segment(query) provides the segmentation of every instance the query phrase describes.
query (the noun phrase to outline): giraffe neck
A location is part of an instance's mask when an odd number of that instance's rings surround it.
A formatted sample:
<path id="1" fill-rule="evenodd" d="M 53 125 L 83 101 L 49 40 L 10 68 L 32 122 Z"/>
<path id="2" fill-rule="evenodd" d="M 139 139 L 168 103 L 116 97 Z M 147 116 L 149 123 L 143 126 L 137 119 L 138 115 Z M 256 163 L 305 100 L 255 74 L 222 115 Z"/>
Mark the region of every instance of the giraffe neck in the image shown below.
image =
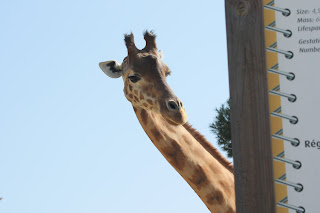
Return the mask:
<path id="1" fill-rule="evenodd" d="M 175 125 L 169 124 L 161 115 L 140 108 L 134 107 L 134 110 L 141 125 L 153 143 L 165 158 L 195 191 L 211 212 L 224 213 L 235 213 L 235 203 L 234 178 L 230 169 L 223 165 L 199 143 L 190 130 L 188 131 L 183 125 Z"/>

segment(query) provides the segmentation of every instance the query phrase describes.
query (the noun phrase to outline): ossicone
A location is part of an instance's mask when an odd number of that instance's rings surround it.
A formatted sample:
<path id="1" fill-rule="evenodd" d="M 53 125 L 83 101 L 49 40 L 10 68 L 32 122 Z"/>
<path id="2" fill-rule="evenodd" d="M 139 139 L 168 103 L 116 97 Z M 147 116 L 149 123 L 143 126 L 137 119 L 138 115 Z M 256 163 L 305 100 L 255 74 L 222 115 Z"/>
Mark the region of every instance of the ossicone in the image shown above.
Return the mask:
<path id="1" fill-rule="evenodd" d="M 153 31 L 147 31 L 147 29 L 144 33 L 144 38 L 146 42 L 146 45 L 144 49 L 143 50 L 147 51 L 154 50 L 156 53 L 157 49 L 156 40 L 156 36 Z"/>
<path id="2" fill-rule="evenodd" d="M 134 54 L 138 52 L 138 50 L 134 42 L 134 37 L 133 33 L 129 33 L 131 34 L 125 34 L 124 39 L 128 52 L 128 55 Z"/>

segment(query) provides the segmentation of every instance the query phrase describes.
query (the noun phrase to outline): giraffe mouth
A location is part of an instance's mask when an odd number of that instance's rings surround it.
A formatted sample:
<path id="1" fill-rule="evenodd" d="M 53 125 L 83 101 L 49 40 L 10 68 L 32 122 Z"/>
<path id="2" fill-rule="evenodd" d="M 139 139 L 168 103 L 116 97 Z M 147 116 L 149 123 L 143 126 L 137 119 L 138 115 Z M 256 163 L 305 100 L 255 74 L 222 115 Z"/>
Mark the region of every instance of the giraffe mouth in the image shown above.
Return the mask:
<path id="1" fill-rule="evenodd" d="M 170 124 L 175 125 L 184 125 L 187 121 L 188 119 L 185 111 L 184 109 L 177 112 L 170 112 L 163 115 L 164 119 Z"/>

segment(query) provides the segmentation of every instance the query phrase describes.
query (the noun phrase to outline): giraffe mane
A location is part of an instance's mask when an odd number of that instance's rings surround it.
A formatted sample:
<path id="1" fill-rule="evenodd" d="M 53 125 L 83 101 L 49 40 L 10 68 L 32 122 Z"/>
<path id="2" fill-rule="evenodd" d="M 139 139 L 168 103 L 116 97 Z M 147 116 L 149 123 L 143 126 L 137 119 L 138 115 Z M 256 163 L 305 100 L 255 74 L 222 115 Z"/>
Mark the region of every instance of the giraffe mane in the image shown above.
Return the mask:
<path id="1" fill-rule="evenodd" d="M 216 159 L 227 169 L 232 173 L 234 173 L 233 165 L 228 160 L 224 158 L 216 148 L 214 148 L 210 142 L 206 140 L 207 139 L 194 128 L 188 123 L 187 123 L 183 125 L 186 130 L 200 143 L 203 147 L 204 148 Z"/>

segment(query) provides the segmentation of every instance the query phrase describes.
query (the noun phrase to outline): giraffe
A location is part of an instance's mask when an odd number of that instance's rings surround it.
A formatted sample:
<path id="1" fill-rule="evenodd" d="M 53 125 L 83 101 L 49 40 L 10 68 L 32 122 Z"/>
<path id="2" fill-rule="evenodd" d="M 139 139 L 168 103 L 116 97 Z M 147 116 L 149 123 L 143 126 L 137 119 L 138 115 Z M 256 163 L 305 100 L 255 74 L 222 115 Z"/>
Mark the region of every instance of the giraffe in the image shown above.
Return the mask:
<path id="1" fill-rule="evenodd" d="M 125 98 L 132 104 L 135 113 L 143 129 L 156 147 L 166 159 L 193 189 L 211 212 L 220 213 L 236 213 L 235 200 L 233 167 L 208 141 L 187 122 L 187 115 L 182 103 L 174 93 L 165 80 L 170 73 L 169 67 L 161 60 L 163 54 L 157 49 L 156 40 L 156 35 L 152 32 L 147 31 L 143 34 L 147 45 L 140 50 L 135 46 L 133 34 L 126 34 L 124 39 L 128 51 L 128 55 L 121 64 L 114 60 L 110 61 L 102 62 L 99 65 L 103 72 L 111 78 L 123 77 Z"/>

